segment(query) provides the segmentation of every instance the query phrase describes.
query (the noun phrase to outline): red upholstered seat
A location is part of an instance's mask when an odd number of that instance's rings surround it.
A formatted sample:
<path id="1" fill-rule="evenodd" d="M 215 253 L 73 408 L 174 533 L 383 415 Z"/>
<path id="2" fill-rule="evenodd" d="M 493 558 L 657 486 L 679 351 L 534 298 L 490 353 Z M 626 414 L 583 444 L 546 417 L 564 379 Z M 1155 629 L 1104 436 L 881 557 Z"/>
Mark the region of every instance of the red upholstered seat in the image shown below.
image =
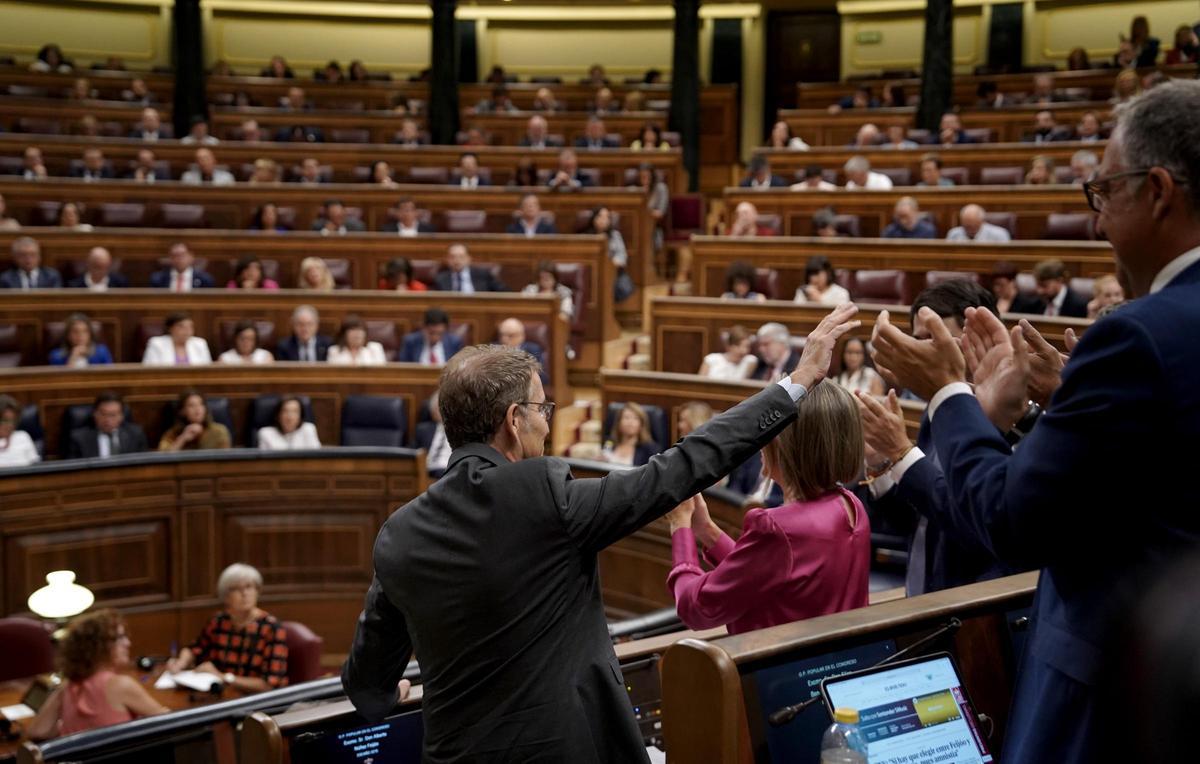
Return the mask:
<path id="1" fill-rule="evenodd" d="M 984 185 L 1021 185 L 1024 181 L 1024 167 L 985 167 L 980 170 L 980 183 Z"/>
<path id="2" fill-rule="evenodd" d="M 942 176 L 951 180 L 957 185 L 968 185 L 970 180 L 968 168 L 959 166 L 953 167 L 943 167 L 941 171 Z"/>
<path id="3" fill-rule="evenodd" d="M 483 210 L 448 210 L 443 213 L 445 224 L 445 231 L 449 233 L 482 233 L 486 231 L 487 213 Z"/>
<path id="4" fill-rule="evenodd" d="M 1015 239 L 1017 234 L 1016 227 L 1017 218 L 1015 213 L 1011 212 L 986 212 L 984 216 L 985 222 L 1002 227 L 1008 230 L 1011 236 Z"/>
<path id="5" fill-rule="evenodd" d="M 42 622 L 24 617 L 9 617 L 0 619 L 0 644 L 3 648 L 0 652 L 0 681 L 13 680 L 50 672 L 54 669 L 54 649 L 50 639 L 50 633 Z"/>
<path id="6" fill-rule="evenodd" d="M 779 295 L 779 275 L 778 270 L 770 268 L 756 268 L 755 273 L 754 290 L 762 294 L 768 299 L 778 299 Z"/>
<path id="7" fill-rule="evenodd" d="M 895 186 L 907 186 L 912 185 L 912 171 L 908 168 L 874 168 L 876 172 L 889 177 Z"/>
<path id="8" fill-rule="evenodd" d="M 906 276 L 903 270 L 860 270 L 856 272 L 854 300 L 858 301 L 891 304 L 906 304 Z"/>
<path id="9" fill-rule="evenodd" d="M 686 194 L 671 197 L 669 204 L 669 225 L 665 237 L 667 241 L 688 241 L 693 233 L 703 233 L 704 223 L 704 201 L 702 196 L 698 194 Z"/>
<path id="10" fill-rule="evenodd" d="M 22 356 L 16 324 L 0 324 L 0 368 L 7 368 L 16 367 L 21 364 Z"/>
<path id="11" fill-rule="evenodd" d="M 321 658 L 323 639 L 302 623 L 294 621 L 282 621 L 281 626 L 286 630 L 286 640 L 288 651 L 288 683 L 292 685 L 312 680 L 321 677 Z"/>
<path id="12" fill-rule="evenodd" d="M 926 288 L 932 287 L 944 282 L 957 279 L 963 279 L 971 281 L 976 284 L 980 284 L 980 277 L 978 273 L 971 272 L 951 271 L 935 271 L 927 271 L 925 284 Z"/>
<path id="13" fill-rule="evenodd" d="M 1095 240 L 1094 219 L 1090 213 L 1050 213 L 1047 217 L 1043 238 L 1053 240 Z"/>
<path id="14" fill-rule="evenodd" d="M 840 214 L 835 216 L 834 221 L 834 226 L 839 235 L 850 237 L 861 237 L 860 217 L 858 215 L 846 214 Z"/>

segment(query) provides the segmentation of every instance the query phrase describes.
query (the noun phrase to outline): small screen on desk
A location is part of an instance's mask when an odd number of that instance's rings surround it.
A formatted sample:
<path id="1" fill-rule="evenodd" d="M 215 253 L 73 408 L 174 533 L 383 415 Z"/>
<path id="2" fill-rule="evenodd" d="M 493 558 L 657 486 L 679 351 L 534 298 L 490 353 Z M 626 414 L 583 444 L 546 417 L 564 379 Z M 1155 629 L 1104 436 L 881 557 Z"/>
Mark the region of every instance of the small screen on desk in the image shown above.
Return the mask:
<path id="1" fill-rule="evenodd" d="M 289 747 L 291 761 L 296 764 L 419 764 L 421 758 L 423 731 L 421 712 L 417 710 L 391 717 L 377 724 L 369 724 L 351 728 L 302 733 L 293 738 Z"/>

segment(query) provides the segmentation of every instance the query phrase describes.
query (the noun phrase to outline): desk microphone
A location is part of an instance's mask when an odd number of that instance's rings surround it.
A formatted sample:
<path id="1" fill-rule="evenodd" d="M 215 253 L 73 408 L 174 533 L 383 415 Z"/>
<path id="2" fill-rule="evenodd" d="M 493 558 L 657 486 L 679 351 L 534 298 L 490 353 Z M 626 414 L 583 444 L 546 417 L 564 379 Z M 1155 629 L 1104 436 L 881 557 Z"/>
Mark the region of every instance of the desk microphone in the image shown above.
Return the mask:
<path id="1" fill-rule="evenodd" d="M 150 655 L 145 655 L 137 658 L 135 663 L 138 669 L 145 671 L 151 671 L 156 665 L 164 663 L 170 660 L 170 656 Z"/>

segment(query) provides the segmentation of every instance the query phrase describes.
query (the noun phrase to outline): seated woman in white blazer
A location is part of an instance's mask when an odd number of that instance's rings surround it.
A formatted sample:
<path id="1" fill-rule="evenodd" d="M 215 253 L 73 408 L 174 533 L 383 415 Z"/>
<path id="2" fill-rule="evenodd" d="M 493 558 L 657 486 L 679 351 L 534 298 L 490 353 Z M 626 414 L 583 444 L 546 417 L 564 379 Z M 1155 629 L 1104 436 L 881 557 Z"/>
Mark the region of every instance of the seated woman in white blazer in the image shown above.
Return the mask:
<path id="1" fill-rule="evenodd" d="M 186 365 L 207 365 L 213 363 L 206 340 L 194 336 L 194 325 L 189 313 L 183 312 L 175 312 L 168 315 L 165 321 L 165 334 L 149 339 L 142 361 L 144 365 L 161 366 Z"/>
<path id="2" fill-rule="evenodd" d="M 355 316 L 348 316 L 343 322 L 335 343 L 328 350 L 327 360 L 329 364 L 344 365 L 385 365 L 387 361 L 383 346 L 378 342 L 372 341 L 368 342 L 365 325 Z"/>
<path id="3" fill-rule="evenodd" d="M 296 396 L 284 396 L 280 401 L 273 420 L 275 425 L 260 428 L 257 433 L 259 450 L 300 450 L 321 448 L 318 434 L 314 424 L 303 421 L 302 401 Z"/>

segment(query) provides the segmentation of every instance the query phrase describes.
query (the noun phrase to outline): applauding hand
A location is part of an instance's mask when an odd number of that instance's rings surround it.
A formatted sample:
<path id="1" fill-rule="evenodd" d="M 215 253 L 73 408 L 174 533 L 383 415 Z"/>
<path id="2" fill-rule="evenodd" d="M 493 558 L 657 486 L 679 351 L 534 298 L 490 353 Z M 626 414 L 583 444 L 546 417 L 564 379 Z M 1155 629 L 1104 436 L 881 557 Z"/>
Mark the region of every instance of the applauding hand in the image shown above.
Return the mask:
<path id="1" fill-rule="evenodd" d="M 953 338 L 940 317 L 928 307 L 922 307 L 916 318 L 917 325 L 924 327 L 931 339 L 918 340 L 906 334 L 890 322 L 888 311 L 880 312 L 872 336 L 873 357 L 876 367 L 884 376 L 927 400 L 943 387 L 953 382 L 966 381 L 966 364 L 958 342 Z"/>
<path id="2" fill-rule="evenodd" d="M 1010 332 L 992 312 L 985 309 L 968 308 L 962 341 L 963 350 L 975 385 L 974 392 L 989 420 L 1001 431 L 1007 431 L 1019 420 L 1027 407 L 1030 376 L 1030 352 L 1021 327 L 1014 327 Z"/>
<path id="3" fill-rule="evenodd" d="M 848 332 L 861 325 L 861 321 L 851 319 L 857 312 L 858 308 L 852 303 L 846 303 L 839 306 L 826 316 L 808 336 L 799 362 L 791 377 L 792 382 L 799 384 L 810 390 L 826 376 L 832 361 L 832 355 L 839 339 Z"/>
<path id="4" fill-rule="evenodd" d="M 895 464 L 913 445 L 909 439 L 900 404 L 894 391 L 890 391 L 886 398 L 886 405 L 867 393 L 859 391 L 855 394 L 858 401 L 862 420 L 865 445 L 879 456 Z"/>

